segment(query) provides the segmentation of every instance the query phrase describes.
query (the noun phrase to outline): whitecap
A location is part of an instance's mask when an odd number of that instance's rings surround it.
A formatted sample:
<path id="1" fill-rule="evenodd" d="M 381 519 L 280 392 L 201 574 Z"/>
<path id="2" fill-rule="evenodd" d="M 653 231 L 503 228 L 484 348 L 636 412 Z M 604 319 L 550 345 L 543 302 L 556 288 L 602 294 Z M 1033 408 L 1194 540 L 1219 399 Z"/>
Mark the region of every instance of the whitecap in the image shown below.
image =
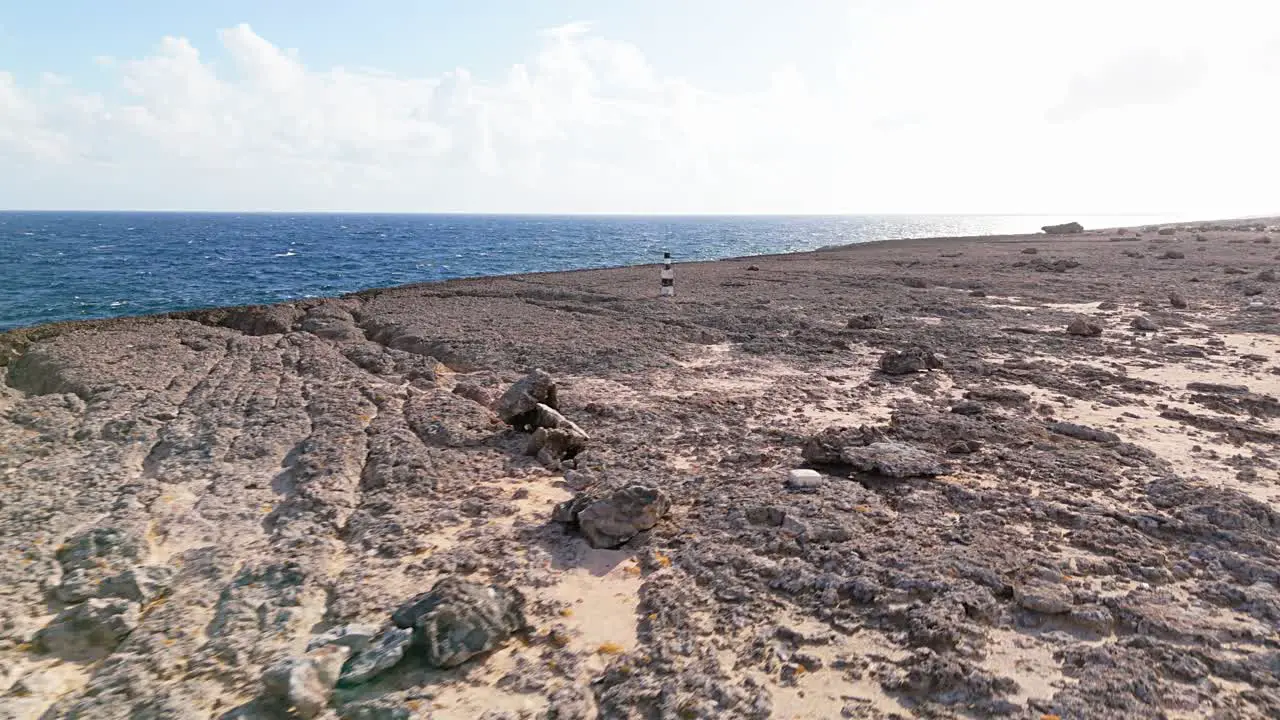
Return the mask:
<path id="1" fill-rule="evenodd" d="M 290 257 L 295 256 L 298 254 L 290 250 L 284 253 L 278 253 L 273 256 L 275 257 Z"/>
<path id="2" fill-rule="evenodd" d="M 111 303 L 110 302 L 110 307 L 117 307 L 128 304 L 128 301 L 115 301 Z"/>

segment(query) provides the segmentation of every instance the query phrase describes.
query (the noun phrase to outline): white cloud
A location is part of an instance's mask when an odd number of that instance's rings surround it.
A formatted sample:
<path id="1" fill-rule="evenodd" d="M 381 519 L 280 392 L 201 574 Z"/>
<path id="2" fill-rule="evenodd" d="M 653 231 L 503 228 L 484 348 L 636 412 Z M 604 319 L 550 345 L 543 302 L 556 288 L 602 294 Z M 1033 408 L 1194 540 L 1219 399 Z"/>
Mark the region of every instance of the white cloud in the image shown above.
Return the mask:
<path id="1" fill-rule="evenodd" d="M 27 87 L 0 71 L 0 163 L 0 206 L 43 207 L 556 212 L 1134 212 L 1148 210 L 1258 212 L 1280 209 L 1266 178 L 1280 162 L 1273 126 L 1280 104 L 1269 91 L 1280 78 L 1280 41 L 1270 4 L 1227 1 L 1208 16 L 1202 4 L 1079 1 L 1066 6 L 996 0 L 965 2 L 854 2 L 848 45 L 829 49 L 837 81 L 818 83 L 793 66 L 757 79 L 752 92 L 724 93 L 659 73 L 637 46 L 608 39 L 583 22 L 543 31 L 541 48 L 499 77 L 478 78 L 463 67 L 435 77 L 406 77 L 368 70 L 309 67 L 305 50 L 283 50 L 244 24 L 219 33 L 228 63 L 213 63 L 184 38 L 166 38 L 145 58 L 96 58 L 116 87 L 103 94 L 84 91 L 65 78 L 48 76 Z"/>

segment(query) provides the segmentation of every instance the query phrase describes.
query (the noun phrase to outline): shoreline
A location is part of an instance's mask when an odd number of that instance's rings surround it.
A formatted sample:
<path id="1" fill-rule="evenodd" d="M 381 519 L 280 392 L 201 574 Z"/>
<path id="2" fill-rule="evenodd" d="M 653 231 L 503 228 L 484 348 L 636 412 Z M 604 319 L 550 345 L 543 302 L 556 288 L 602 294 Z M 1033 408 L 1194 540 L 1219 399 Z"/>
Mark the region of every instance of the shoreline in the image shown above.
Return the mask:
<path id="1" fill-rule="evenodd" d="M 284 718 L 287 712 L 263 674 L 336 626 L 378 623 L 445 576 L 519 591 L 529 632 L 453 669 L 430 667 L 416 649 L 374 678 L 320 693 L 321 717 L 532 717 L 629 718 L 670 712 L 693 718 L 1052 716 L 1078 718 L 1280 715 L 1280 574 L 1280 237 L 1180 223 L 1191 231 L 889 240 L 797 253 L 676 264 L 676 298 L 660 299 L 657 265 L 485 277 L 372 289 L 334 298 L 45 325 L 0 333 L 0 550 L 19 560 L 0 566 L 0 691 L 13 716 Z M 598 500 L 633 484 L 660 490 L 671 503 L 650 526 L 615 548 L 595 547 L 554 509 L 583 491 Z M 528 454 L 533 439 L 498 399 L 535 367 L 556 379 L 560 429 L 586 448 L 576 454 Z"/>

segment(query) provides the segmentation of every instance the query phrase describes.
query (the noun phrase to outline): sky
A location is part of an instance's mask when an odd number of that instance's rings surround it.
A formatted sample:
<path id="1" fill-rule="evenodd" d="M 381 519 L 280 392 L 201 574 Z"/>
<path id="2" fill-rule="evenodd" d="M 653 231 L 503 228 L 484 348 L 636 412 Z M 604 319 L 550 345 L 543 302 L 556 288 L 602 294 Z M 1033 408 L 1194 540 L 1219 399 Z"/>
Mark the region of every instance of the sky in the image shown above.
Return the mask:
<path id="1" fill-rule="evenodd" d="M 1171 213 L 1218 217 L 1280 212 L 1280 4 L 1269 0 L 1073 0 L 792 0 L 577 0 L 440 2 L 403 0 L 180 3 L 147 0 L 35 2 L 0 0 L 0 209 L 583 213 Z"/>

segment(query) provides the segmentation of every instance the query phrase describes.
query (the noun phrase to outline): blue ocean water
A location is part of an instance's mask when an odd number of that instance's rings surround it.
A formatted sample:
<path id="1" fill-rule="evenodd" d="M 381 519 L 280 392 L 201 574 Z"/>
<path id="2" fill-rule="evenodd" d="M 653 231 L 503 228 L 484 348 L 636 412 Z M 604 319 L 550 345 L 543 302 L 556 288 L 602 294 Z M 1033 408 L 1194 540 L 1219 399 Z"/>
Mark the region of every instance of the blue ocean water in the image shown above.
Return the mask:
<path id="1" fill-rule="evenodd" d="M 367 288 L 475 276 L 654 263 L 669 248 L 677 262 L 792 251 L 890 238 L 1034 232 L 1043 224 L 1076 219 L 1093 228 L 1159 221 L 1156 217 L 1067 218 L 1042 216 L 905 216 L 771 217 L 541 216 L 0 212 L 0 330 L 55 321 L 142 314 L 203 307 L 275 302 L 339 294 Z"/>

